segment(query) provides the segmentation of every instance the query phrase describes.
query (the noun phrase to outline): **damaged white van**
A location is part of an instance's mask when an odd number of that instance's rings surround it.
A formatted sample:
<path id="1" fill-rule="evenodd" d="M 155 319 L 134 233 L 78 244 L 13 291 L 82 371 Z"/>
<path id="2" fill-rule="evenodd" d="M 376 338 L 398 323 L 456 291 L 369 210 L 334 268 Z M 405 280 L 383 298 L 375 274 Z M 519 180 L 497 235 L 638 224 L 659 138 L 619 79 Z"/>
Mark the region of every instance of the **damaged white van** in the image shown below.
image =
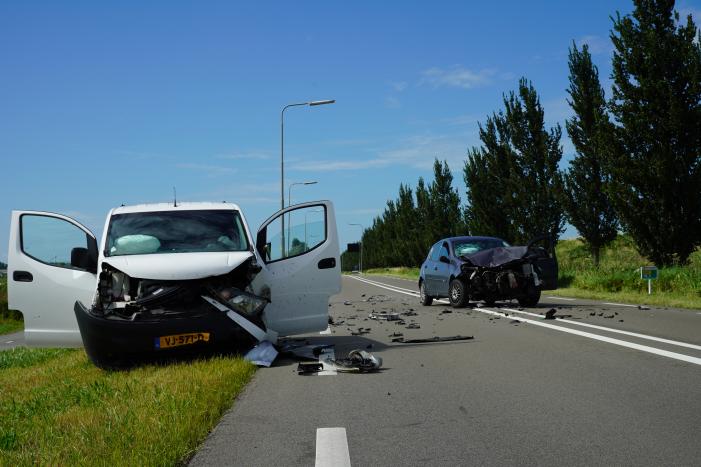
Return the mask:
<path id="1" fill-rule="evenodd" d="M 107 216 L 100 245 L 93 233 L 71 217 L 48 212 L 13 210 L 8 255 L 8 306 L 24 314 L 26 344 L 32 346 L 84 347 L 91 360 L 99 366 L 117 366 L 145 356 L 160 357 L 246 347 L 261 340 L 274 341 L 279 336 L 326 330 L 329 296 L 340 292 L 341 283 L 338 239 L 333 204 L 327 200 L 290 206 L 268 218 L 258 232 L 255 243 L 239 207 L 229 203 L 149 204 L 114 208 Z"/>

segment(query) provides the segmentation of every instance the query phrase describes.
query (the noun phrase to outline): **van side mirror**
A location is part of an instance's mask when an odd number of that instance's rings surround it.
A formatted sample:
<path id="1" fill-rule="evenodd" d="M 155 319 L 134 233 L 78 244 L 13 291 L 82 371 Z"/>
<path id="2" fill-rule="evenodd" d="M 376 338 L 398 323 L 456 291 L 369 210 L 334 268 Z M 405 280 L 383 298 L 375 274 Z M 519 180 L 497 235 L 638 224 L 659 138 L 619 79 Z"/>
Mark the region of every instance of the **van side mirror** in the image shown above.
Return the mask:
<path id="1" fill-rule="evenodd" d="M 88 237 L 88 248 L 76 247 L 71 250 L 71 266 L 95 274 L 97 273 L 97 261 L 98 257 L 97 250 L 97 243 L 95 239 L 89 236 Z"/>
<path id="2" fill-rule="evenodd" d="M 450 262 L 449 258 L 443 255 L 444 256 L 440 256 L 439 261 L 443 263 L 449 264 Z"/>

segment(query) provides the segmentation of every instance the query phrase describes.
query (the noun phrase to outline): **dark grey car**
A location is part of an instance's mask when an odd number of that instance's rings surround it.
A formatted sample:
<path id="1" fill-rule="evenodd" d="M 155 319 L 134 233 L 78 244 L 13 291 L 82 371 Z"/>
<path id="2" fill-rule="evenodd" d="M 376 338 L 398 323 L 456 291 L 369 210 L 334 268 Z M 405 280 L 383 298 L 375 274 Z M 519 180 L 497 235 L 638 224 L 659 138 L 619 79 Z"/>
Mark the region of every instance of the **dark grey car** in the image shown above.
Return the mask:
<path id="1" fill-rule="evenodd" d="M 503 240 L 495 237 L 464 236 L 443 239 L 433 245 L 420 269 L 419 287 L 422 305 L 430 305 L 434 298 L 449 298 L 451 305 L 458 307 L 465 306 L 471 300 L 482 300 L 489 305 L 493 305 L 495 301 L 517 299 L 522 306 L 537 306 L 542 290 L 557 289 L 557 262 L 550 244 L 550 253 L 544 248 L 536 245 L 543 237 L 530 242 L 528 246 L 511 246 Z"/>

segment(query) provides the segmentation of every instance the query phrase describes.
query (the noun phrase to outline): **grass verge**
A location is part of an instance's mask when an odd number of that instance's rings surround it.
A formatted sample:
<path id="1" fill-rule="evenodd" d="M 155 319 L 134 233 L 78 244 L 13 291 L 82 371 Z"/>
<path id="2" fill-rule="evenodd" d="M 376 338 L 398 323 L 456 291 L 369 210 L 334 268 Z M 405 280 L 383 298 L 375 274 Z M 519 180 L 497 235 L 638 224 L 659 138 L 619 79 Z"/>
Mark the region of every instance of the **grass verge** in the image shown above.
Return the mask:
<path id="1" fill-rule="evenodd" d="M 601 252 L 600 267 L 595 267 L 589 253 L 581 240 L 575 239 L 559 241 L 556 248 L 559 265 L 559 289 L 555 291 L 547 291 L 546 294 L 591 299 L 680 308 L 701 309 L 701 251 L 697 251 L 692 254 L 687 265 L 662 268 L 659 271 L 659 278 L 652 283 L 653 292 L 650 296 L 647 292 L 647 282 L 640 279 L 638 268 L 650 263 L 637 252 L 631 239 L 626 236 L 621 236 Z M 419 268 L 397 267 L 369 269 L 366 273 L 418 280 Z"/>
<path id="2" fill-rule="evenodd" d="M 24 326 L 21 313 L 8 310 L 7 293 L 7 278 L 3 276 L 0 280 L 0 335 L 16 332 L 22 330 Z"/>
<path id="3" fill-rule="evenodd" d="M 174 465 L 183 463 L 190 457 L 255 372 L 255 366 L 237 357 L 223 357 L 159 366 L 146 366 L 123 372 L 106 372 L 93 366 L 81 349 L 35 349 L 17 348 L 0 354 L 0 465 L 84 465 L 88 464 L 117 465 Z"/>

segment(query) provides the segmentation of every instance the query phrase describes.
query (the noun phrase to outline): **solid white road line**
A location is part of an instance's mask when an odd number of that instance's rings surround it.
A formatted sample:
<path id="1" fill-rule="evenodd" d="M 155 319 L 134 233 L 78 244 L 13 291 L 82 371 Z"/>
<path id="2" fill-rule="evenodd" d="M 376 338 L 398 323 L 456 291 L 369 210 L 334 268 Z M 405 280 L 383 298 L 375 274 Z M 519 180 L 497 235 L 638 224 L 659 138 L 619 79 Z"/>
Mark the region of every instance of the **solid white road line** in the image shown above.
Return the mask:
<path id="1" fill-rule="evenodd" d="M 609 302 L 602 302 L 602 304 L 607 305 L 619 306 L 628 307 L 638 308 L 638 305 L 625 304 Z"/>
<path id="2" fill-rule="evenodd" d="M 626 335 L 643 339 L 655 341 L 672 345 L 690 348 L 696 350 L 701 350 L 701 346 L 689 343 L 661 338 L 628 331 L 621 330 L 572 320 L 566 319 L 558 319 L 557 322 L 559 322 L 596 329 L 603 330 L 608 332 Z M 524 314 L 542 319 L 545 317 L 544 316 L 537 314 L 509 308 L 499 308 L 502 310 L 514 313 Z"/>
<path id="3" fill-rule="evenodd" d="M 573 298 L 569 298 L 552 296 L 548 296 L 545 298 L 553 299 L 569 301 L 575 301 L 578 299 Z"/>
<path id="4" fill-rule="evenodd" d="M 565 327 L 525 318 L 517 318 L 522 322 L 559 331 L 609 343 L 620 346 L 658 355 L 699 365 L 701 365 L 701 358 L 693 357 L 686 355 L 629 342 Z M 488 314 L 504 317 L 503 313 L 483 308 L 475 308 L 475 310 Z M 402 291 L 400 288 L 394 287 L 394 292 L 403 293 L 409 295 L 417 296 L 416 292 L 406 291 Z M 378 283 L 374 283 L 365 279 L 357 279 L 364 282 L 381 287 Z M 572 321 L 567 322 L 572 323 Z"/>
<path id="5" fill-rule="evenodd" d="M 342 427 L 336 428 L 318 428 L 316 435 L 316 454 L 315 467 L 350 467 L 351 465 L 346 433 L 346 429 Z"/>

